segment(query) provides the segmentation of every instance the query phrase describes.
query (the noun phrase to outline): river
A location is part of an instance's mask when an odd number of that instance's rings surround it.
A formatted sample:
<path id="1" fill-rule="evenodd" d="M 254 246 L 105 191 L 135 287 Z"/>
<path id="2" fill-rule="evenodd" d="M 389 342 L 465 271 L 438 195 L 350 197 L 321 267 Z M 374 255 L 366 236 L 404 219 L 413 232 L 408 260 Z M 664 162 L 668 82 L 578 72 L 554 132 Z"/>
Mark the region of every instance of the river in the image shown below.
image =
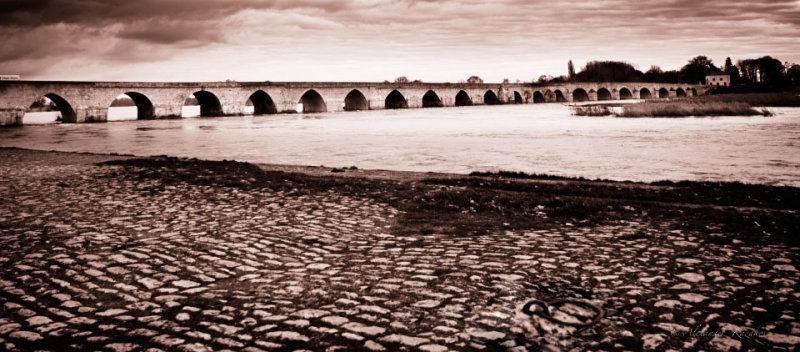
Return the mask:
<path id="1" fill-rule="evenodd" d="M 209 159 L 231 159 L 252 162 L 340 167 L 356 166 L 360 168 L 463 173 L 479 170 L 509 170 L 560 175 L 635 181 L 686 180 L 739 181 L 750 183 L 800 186 L 800 108 L 772 108 L 776 115 L 772 117 L 717 117 L 662 119 L 648 118 L 574 117 L 568 107 L 560 104 L 516 105 L 369 111 L 359 112 L 180 119 L 79 124 L 29 125 L 0 129 L 0 145 L 45 150 L 182 156 Z"/>

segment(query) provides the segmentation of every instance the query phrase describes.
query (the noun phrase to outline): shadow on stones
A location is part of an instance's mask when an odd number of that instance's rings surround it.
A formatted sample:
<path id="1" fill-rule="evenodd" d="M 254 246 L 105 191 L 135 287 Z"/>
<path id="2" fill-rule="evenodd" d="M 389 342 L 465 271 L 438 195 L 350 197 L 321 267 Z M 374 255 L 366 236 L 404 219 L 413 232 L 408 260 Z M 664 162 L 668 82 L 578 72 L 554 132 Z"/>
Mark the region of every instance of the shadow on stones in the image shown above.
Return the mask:
<path id="1" fill-rule="evenodd" d="M 517 173 L 479 174 L 470 177 L 429 179 L 418 181 L 377 180 L 356 177 L 322 176 L 276 171 L 266 171 L 253 164 L 233 161 L 207 161 L 166 157 L 108 161 L 102 165 L 123 166 L 118 176 L 111 173 L 108 177 L 127 177 L 160 180 L 160 184 L 141 191 L 155 194 L 164 190 L 167 185 L 181 183 L 218 187 L 233 187 L 245 190 L 265 188 L 283 192 L 288 197 L 334 191 L 342 195 L 370 198 L 402 210 L 402 215 L 393 221 L 392 231 L 398 235 L 437 235 L 478 236 L 489 233 L 584 226 L 592 227 L 631 221 L 657 221 L 671 223 L 672 230 L 695 231 L 708 235 L 703 241 L 726 243 L 735 239 L 746 242 L 779 241 L 795 245 L 799 243 L 796 235 L 800 230 L 797 211 L 800 207 L 800 188 L 733 183 L 685 182 L 640 183 L 577 179 L 543 175 L 530 175 Z"/>

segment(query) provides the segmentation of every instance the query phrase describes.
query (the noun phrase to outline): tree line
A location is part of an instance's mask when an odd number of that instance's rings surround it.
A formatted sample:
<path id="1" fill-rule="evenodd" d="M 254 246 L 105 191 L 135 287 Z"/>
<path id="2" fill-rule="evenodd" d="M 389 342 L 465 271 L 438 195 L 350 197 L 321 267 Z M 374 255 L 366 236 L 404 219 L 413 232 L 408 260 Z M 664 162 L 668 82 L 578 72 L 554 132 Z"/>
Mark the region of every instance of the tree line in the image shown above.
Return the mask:
<path id="1" fill-rule="evenodd" d="M 726 60 L 723 67 L 717 67 L 710 58 L 703 56 L 696 56 L 678 70 L 663 71 L 659 66 L 653 66 L 645 72 L 639 71 L 630 63 L 618 61 L 592 61 L 586 64 L 581 71 L 576 73 L 572 61 L 568 61 L 568 75 L 558 77 L 542 76 L 534 83 L 543 84 L 574 82 L 653 82 L 703 84 L 707 75 L 714 72 L 724 72 L 730 75 L 732 85 L 751 87 L 767 87 L 779 89 L 785 89 L 800 86 L 800 65 L 779 60 L 768 56 L 752 59 L 739 60 L 734 66 L 729 56 Z"/>

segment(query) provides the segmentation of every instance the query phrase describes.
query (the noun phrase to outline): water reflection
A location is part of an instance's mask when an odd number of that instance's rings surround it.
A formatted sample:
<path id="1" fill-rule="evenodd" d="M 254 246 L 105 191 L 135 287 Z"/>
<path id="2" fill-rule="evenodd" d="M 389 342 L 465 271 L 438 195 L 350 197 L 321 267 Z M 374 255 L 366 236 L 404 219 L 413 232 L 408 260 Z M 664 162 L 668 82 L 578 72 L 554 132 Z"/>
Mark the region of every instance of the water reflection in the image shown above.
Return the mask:
<path id="1" fill-rule="evenodd" d="M 0 146 L 15 146 L 35 149 L 147 155 L 169 155 L 285 164 L 345 166 L 364 168 L 467 173 L 476 170 L 513 170 L 584 177 L 651 181 L 664 179 L 727 180 L 800 186 L 800 151 L 796 142 L 800 133 L 800 109 L 773 109 L 778 116 L 665 119 L 629 119 L 573 117 L 567 107 L 557 104 L 485 106 L 453 108 L 255 116 L 132 121 L 116 123 L 44 125 L 0 129 Z"/>

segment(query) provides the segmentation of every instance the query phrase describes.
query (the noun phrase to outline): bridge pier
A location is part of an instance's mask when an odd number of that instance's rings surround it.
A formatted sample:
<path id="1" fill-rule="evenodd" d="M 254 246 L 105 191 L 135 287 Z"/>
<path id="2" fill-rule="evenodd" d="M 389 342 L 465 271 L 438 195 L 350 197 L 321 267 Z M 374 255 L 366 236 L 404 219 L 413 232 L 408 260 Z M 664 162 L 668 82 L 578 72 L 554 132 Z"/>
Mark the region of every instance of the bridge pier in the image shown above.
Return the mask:
<path id="1" fill-rule="evenodd" d="M 175 106 L 177 105 L 158 105 L 153 107 L 153 119 L 177 119 L 182 117 L 182 113 L 183 105 Z"/>
<path id="2" fill-rule="evenodd" d="M 23 117 L 26 113 L 26 109 L 0 109 L 0 126 L 9 125 L 21 125 Z"/>
<path id="3" fill-rule="evenodd" d="M 87 108 L 77 108 L 75 111 L 76 117 L 76 121 L 64 121 L 67 122 L 75 122 L 79 123 L 84 122 L 106 122 L 108 119 L 108 107 L 89 107 Z"/>

